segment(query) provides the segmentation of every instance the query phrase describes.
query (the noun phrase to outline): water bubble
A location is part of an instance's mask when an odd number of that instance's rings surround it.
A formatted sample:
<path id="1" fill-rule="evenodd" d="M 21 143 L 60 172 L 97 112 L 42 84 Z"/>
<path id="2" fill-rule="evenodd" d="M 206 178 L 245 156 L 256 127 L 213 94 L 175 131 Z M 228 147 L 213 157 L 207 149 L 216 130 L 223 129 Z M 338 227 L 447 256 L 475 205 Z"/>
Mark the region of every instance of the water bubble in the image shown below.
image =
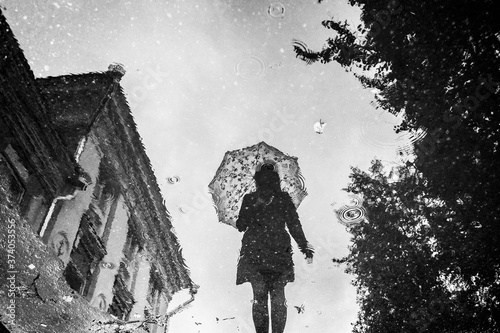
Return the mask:
<path id="1" fill-rule="evenodd" d="M 279 2 L 274 2 L 269 5 L 267 12 L 269 18 L 276 19 L 280 19 L 284 18 L 285 14 L 285 7 L 283 3 Z"/>
<path id="2" fill-rule="evenodd" d="M 255 55 L 251 54 L 247 54 L 242 56 L 238 58 L 234 65 L 234 70 L 235 74 L 245 80 L 249 80 L 254 79 L 260 77 L 264 75 L 266 70 L 266 65 L 263 59 Z"/>
<path id="3" fill-rule="evenodd" d="M 334 211 L 337 217 L 338 222 L 346 226 L 358 225 L 363 221 L 367 221 L 366 215 L 366 211 L 363 205 L 363 200 L 358 196 L 354 195 L 350 195 L 348 202 L 339 207 L 335 208 L 336 204 L 332 204 L 334 207 Z"/>
<path id="4" fill-rule="evenodd" d="M 167 180 L 169 184 L 175 184 L 179 182 L 180 181 L 180 177 L 178 176 L 170 176 L 172 177 L 167 177 Z"/>

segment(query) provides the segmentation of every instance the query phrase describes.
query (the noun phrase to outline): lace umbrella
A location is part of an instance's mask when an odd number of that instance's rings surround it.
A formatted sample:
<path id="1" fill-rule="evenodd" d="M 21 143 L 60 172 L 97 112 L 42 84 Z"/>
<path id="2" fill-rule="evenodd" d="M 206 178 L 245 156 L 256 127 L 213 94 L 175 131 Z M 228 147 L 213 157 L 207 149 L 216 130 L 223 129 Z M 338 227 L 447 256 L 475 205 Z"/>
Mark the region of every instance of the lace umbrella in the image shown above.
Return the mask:
<path id="1" fill-rule="evenodd" d="M 290 156 L 273 147 L 262 141 L 256 145 L 236 150 L 226 152 L 222 161 L 213 179 L 209 185 L 209 189 L 212 196 L 214 205 L 220 222 L 236 227 L 236 222 L 244 195 L 256 190 L 255 183 L 253 177 L 256 171 L 260 170 L 261 166 L 270 164 L 279 175 L 281 180 L 281 189 L 289 193 L 295 206 L 297 208 L 307 194 L 304 178 L 301 173 L 296 157 Z"/>

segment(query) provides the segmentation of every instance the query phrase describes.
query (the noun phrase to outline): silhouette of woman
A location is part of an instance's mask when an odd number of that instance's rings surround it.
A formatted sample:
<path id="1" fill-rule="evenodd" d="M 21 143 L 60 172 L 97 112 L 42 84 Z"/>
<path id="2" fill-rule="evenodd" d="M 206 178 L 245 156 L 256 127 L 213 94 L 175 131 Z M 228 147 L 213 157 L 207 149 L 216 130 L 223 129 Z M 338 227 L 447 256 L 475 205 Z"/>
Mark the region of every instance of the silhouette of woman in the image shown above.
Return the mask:
<path id="1" fill-rule="evenodd" d="M 244 232 L 238 265 L 236 285 L 250 281 L 253 291 L 253 301 L 252 314 L 256 333 L 269 333 L 268 295 L 270 296 L 271 310 L 271 325 L 273 333 L 283 333 L 287 315 L 286 302 L 284 290 L 287 283 L 294 281 L 294 271 L 290 233 L 297 243 L 301 251 L 308 259 L 312 259 L 314 251 L 309 245 L 303 232 L 295 207 L 289 194 L 281 190 L 279 176 L 272 165 L 265 164 L 255 173 L 256 191 L 244 196 L 236 226 L 240 232 Z"/>

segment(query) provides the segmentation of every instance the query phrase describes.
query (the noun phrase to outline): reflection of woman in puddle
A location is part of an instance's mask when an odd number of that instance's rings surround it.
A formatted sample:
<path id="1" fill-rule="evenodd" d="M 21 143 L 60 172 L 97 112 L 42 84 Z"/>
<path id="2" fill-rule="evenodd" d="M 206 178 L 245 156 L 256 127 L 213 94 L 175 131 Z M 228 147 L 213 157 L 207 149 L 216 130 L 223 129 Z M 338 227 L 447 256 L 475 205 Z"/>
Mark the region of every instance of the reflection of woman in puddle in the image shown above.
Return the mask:
<path id="1" fill-rule="evenodd" d="M 279 175 L 273 171 L 273 166 L 266 164 L 254 176 L 257 188 L 255 192 L 245 195 L 236 225 L 239 231 L 244 232 L 237 272 L 237 284 L 248 282 L 252 284 L 254 298 L 252 312 L 256 333 L 269 333 L 268 294 L 270 294 L 272 333 L 283 333 L 286 321 L 287 310 L 284 290 L 286 283 L 294 281 L 294 268 L 292 258 L 291 240 L 286 227 L 307 259 L 312 259 L 314 251 L 308 244 L 304 234 L 294 205 L 288 193 L 281 190 Z"/>

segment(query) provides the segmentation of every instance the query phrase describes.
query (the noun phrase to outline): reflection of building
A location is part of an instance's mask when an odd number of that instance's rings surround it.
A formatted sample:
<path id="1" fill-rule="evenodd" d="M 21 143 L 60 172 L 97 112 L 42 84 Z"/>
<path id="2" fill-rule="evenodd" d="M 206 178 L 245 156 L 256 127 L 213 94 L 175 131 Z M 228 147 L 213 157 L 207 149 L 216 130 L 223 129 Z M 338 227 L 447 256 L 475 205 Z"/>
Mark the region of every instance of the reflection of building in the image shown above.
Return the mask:
<path id="1" fill-rule="evenodd" d="M 8 25 L 0 11 L 0 29 L 2 40 L 0 55 L 0 175 L 7 177 L 10 197 L 32 228 L 54 251 L 66 267 L 64 275 L 69 285 L 88 300 L 92 305 L 123 319 L 139 319 L 144 316 L 144 307 L 151 307 L 155 313 L 164 313 L 173 293 L 193 286 L 186 267 L 156 180 L 119 82 L 124 73 L 122 66 L 112 65 L 106 72 L 35 79 Z"/>

